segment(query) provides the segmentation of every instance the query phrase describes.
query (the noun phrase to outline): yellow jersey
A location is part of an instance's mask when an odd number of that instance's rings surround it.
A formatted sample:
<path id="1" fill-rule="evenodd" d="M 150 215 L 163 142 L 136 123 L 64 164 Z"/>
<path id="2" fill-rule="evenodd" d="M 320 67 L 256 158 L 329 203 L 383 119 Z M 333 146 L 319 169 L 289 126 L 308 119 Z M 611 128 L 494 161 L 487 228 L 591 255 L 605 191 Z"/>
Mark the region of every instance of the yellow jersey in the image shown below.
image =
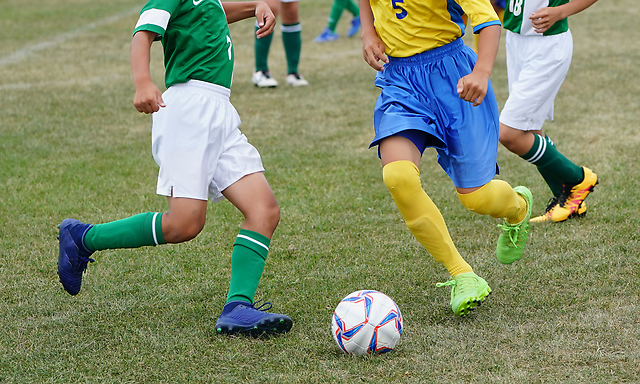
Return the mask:
<path id="1" fill-rule="evenodd" d="M 378 35 L 386 46 L 385 54 L 395 57 L 407 57 L 445 45 L 461 37 L 465 31 L 465 23 L 462 16 L 467 14 L 474 33 L 478 33 L 481 29 L 490 25 L 501 25 L 500 21 L 489 0 L 369 0 L 374 18 L 374 26 Z"/>

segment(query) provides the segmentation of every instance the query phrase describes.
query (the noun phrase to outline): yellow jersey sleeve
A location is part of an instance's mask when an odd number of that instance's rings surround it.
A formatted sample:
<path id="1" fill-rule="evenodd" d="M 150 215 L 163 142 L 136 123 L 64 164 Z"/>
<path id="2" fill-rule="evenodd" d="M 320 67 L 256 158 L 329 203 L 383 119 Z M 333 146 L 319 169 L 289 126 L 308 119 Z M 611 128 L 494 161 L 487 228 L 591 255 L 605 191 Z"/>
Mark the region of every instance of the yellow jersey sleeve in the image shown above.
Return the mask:
<path id="1" fill-rule="evenodd" d="M 467 14 L 475 34 L 488 25 L 500 25 L 500 21 L 489 0 L 370 0 L 374 18 L 374 25 L 377 33 L 386 46 L 386 54 L 395 57 L 407 57 L 445 45 L 459 38 L 464 34 L 465 26 L 463 15 Z"/>

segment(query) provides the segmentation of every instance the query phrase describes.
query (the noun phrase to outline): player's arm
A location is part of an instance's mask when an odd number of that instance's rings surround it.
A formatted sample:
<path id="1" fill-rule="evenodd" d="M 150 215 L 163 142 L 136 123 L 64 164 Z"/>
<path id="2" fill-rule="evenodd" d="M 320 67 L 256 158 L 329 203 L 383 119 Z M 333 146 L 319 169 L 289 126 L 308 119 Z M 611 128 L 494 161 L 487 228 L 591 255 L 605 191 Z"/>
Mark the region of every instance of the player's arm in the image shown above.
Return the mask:
<path id="1" fill-rule="evenodd" d="M 497 53 L 501 31 L 500 25 L 490 25 L 480 30 L 478 35 L 479 39 L 478 46 L 478 58 L 472 73 L 460 79 L 458 83 L 457 88 L 460 98 L 473 103 L 473 107 L 481 104 L 488 90 L 488 84 Z"/>
<path id="2" fill-rule="evenodd" d="M 134 98 L 134 105 L 139 112 L 148 114 L 158 111 L 160 107 L 166 107 L 162 99 L 162 94 L 152 81 L 150 74 L 150 47 L 157 35 L 156 33 L 148 31 L 139 31 L 134 34 L 131 44 L 130 53 L 130 59 L 132 70 L 134 84 L 136 91 Z"/>
<path id="3" fill-rule="evenodd" d="M 539 33 L 543 33 L 551 27 L 555 23 L 560 20 L 567 18 L 584 10 L 594 4 L 598 0 L 571 0 L 570 2 L 556 7 L 548 7 L 542 8 L 533 13 L 529 18 L 532 22 L 535 32 Z"/>
<path id="4" fill-rule="evenodd" d="M 364 60 L 374 69 L 381 72 L 385 67 L 379 62 L 388 63 L 388 59 L 385 53 L 385 46 L 384 44 L 377 34 L 374 25 L 374 19 L 373 14 L 369 0 L 359 0 L 359 7 L 361 23 L 361 37 Z"/>
<path id="5" fill-rule="evenodd" d="M 261 38 L 270 34 L 271 34 L 275 26 L 276 20 L 274 15 L 269 6 L 264 1 L 252 1 L 250 2 L 226 2 L 222 3 L 229 24 L 252 17 L 256 17 L 259 28 L 256 33 L 257 38 Z"/>

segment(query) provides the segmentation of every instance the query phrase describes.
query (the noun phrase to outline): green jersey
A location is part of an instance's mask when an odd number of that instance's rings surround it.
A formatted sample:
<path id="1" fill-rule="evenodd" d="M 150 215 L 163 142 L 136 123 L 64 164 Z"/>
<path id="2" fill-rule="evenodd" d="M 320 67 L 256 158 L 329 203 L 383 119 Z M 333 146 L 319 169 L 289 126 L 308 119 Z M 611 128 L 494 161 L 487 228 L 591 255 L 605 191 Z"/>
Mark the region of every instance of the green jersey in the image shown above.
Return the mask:
<path id="1" fill-rule="evenodd" d="M 570 0 L 506 0 L 503 24 L 504 28 L 518 34 L 525 35 L 554 35 L 565 32 L 569 29 L 567 19 L 560 20 L 554 24 L 546 31 L 542 34 L 535 32 L 530 19 L 530 15 L 542 8 L 549 7 L 556 7 L 568 3 Z"/>
<path id="2" fill-rule="evenodd" d="M 225 13 L 220 0 L 149 0 L 143 8 L 134 32 L 143 31 L 149 31 L 158 34 L 156 40 L 161 40 L 164 48 L 165 74 L 165 84 L 167 88 L 174 84 L 184 83 L 192 79 L 198 80 L 230 88 L 233 74 L 234 53 Z"/>

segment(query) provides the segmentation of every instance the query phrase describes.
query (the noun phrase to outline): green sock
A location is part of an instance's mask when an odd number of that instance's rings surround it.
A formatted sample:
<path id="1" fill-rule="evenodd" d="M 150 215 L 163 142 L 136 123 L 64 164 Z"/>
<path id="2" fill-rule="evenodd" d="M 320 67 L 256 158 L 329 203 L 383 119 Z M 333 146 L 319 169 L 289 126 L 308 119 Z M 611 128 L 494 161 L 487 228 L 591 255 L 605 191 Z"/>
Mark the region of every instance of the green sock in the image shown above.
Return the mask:
<path id="1" fill-rule="evenodd" d="M 230 282 L 227 302 L 237 300 L 246 301 L 253 303 L 254 297 L 261 277 L 263 272 L 269 248 L 270 239 L 258 233 L 249 230 L 241 229 L 234 243 L 232 255 L 232 265 Z"/>
<path id="2" fill-rule="evenodd" d="M 583 172 L 582 168 L 574 164 L 558 151 L 549 137 L 545 137 L 535 134 L 534 143 L 532 147 L 522 158 L 535 165 L 556 198 L 560 195 L 563 189 L 564 184 L 570 185 L 580 182 L 583 178 Z"/>
<path id="3" fill-rule="evenodd" d="M 344 10 L 346 5 L 344 0 L 334 0 L 330 13 L 328 21 L 328 26 L 326 27 L 334 33 L 338 22 Z"/>
<path id="4" fill-rule="evenodd" d="M 287 74 L 298 73 L 298 66 L 300 57 L 302 41 L 301 36 L 301 23 L 295 23 L 297 24 L 282 25 L 281 29 L 283 42 L 287 61 L 288 70 Z"/>
<path id="5" fill-rule="evenodd" d="M 268 65 L 268 57 L 272 40 L 273 34 L 270 34 L 266 36 L 259 39 L 254 35 L 255 66 L 256 71 L 262 71 L 266 72 L 269 70 Z M 257 31 L 259 27 L 255 26 L 255 31 Z"/>
<path id="6" fill-rule="evenodd" d="M 161 221 L 162 213 L 147 212 L 123 219 L 107 223 L 94 225 L 86 234 L 84 240 L 85 245 L 89 250 L 94 251 L 109 249 L 126 248 L 135 248 L 143 246 L 152 246 L 166 243 L 163 237 L 162 232 Z"/>
<path id="7" fill-rule="evenodd" d="M 345 3 L 345 7 L 349 13 L 350 12 L 354 17 L 358 17 L 359 15 L 359 9 L 358 5 L 351 0 L 343 0 Z"/>

